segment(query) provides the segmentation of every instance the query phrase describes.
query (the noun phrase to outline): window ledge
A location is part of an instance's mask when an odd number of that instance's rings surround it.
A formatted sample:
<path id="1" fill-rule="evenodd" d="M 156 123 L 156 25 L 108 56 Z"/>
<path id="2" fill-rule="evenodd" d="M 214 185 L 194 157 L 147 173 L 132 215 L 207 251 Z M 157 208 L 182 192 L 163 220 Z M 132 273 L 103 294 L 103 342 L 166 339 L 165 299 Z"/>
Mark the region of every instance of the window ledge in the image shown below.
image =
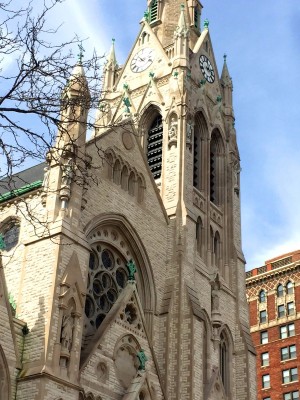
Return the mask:
<path id="1" fill-rule="evenodd" d="M 299 382 L 299 380 L 295 380 L 295 381 L 288 382 L 286 383 L 282 383 L 282 386 L 285 386 L 297 383 Z"/>

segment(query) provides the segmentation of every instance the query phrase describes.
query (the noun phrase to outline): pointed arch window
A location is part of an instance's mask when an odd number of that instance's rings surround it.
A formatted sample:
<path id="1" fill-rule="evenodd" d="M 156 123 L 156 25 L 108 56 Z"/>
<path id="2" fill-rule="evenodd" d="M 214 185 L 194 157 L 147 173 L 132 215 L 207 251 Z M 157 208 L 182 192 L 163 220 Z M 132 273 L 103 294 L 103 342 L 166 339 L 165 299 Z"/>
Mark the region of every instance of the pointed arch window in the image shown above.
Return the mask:
<path id="1" fill-rule="evenodd" d="M 214 248 L 215 262 L 215 266 L 219 268 L 220 267 L 221 251 L 221 242 L 219 232 L 217 232 L 215 233 L 214 242 Z"/>
<path id="2" fill-rule="evenodd" d="M 196 225 L 196 236 L 197 250 L 200 256 L 202 257 L 203 255 L 203 248 L 204 242 L 203 238 L 204 234 L 203 229 L 203 223 L 201 218 L 199 217 L 198 217 Z"/>
<path id="3" fill-rule="evenodd" d="M 225 391 L 228 395 L 229 389 L 229 358 L 228 343 L 225 336 L 224 332 L 222 332 L 220 336 L 219 353 L 219 366 L 220 374 Z"/>
<path id="4" fill-rule="evenodd" d="M 116 160 L 116 161 L 113 168 L 113 182 L 119 185 L 120 184 L 121 176 L 121 165 L 119 160 Z"/>
<path id="5" fill-rule="evenodd" d="M 202 114 L 199 113 L 195 118 L 194 138 L 193 143 L 193 186 L 199 190 L 203 190 L 204 188 L 205 160 L 204 140 L 207 136 L 208 132 L 206 122 Z"/>
<path id="6" fill-rule="evenodd" d="M 266 294 L 265 290 L 261 290 L 259 293 L 259 302 L 262 303 L 266 302 Z"/>
<path id="7" fill-rule="evenodd" d="M 135 180 L 136 182 L 135 176 L 133 172 L 131 172 L 129 176 L 128 186 L 128 190 L 130 195 L 133 196 L 135 195 Z"/>
<path id="8" fill-rule="evenodd" d="M 128 170 L 126 166 L 123 166 L 121 174 L 121 185 L 122 189 L 127 190 L 128 188 Z"/>
<path id="9" fill-rule="evenodd" d="M 163 131 L 162 115 L 157 115 L 153 121 L 148 132 L 147 158 L 150 169 L 153 175 L 154 179 L 157 179 L 161 177 L 162 163 L 162 153 Z"/>
<path id="10" fill-rule="evenodd" d="M 19 241 L 20 231 L 20 223 L 18 219 L 14 218 L 9 218 L 3 222 L 0 227 L 0 234 L 2 235 L 5 247 L 4 246 L 4 251 L 8 252 L 14 248 L 15 247 L 16 247 Z"/>
<path id="11" fill-rule="evenodd" d="M 222 138 L 220 132 L 216 129 L 212 134 L 210 148 L 210 201 L 217 205 L 221 205 L 223 200 L 224 173 L 224 147 Z"/>
<path id="12" fill-rule="evenodd" d="M 122 254 L 116 249 L 103 242 L 97 242 L 92 248 L 89 261 L 89 268 L 87 288 L 87 293 L 85 307 L 85 331 L 82 346 L 84 348 L 88 345 L 89 339 L 96 331 L 102 323 L 108 313 L 117 300 L 121 292 L 124 288 L 128 278 L 128 274 L 126 266 L 126 260 Z"/>
<path id="13" fill-rule="evenodd" d="M 151 4 L 150 5 L 149 13 L 150 23 L 151 23 L 157 20 L 158 18 L 158 1 L 156 0 L 152 0 Z"/>

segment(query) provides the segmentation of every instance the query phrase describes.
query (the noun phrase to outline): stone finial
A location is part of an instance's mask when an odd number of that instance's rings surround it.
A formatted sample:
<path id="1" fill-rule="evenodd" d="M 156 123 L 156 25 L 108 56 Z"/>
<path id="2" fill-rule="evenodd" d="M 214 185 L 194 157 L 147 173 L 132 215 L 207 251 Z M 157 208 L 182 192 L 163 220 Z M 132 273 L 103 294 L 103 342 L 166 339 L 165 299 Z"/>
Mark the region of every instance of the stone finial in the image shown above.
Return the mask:
<path id="1" fill-rule="evenodd" d="M 176 35 L 185 35 L 188 33 L 188 29 L 185 18 L 185 8 L 183 4 L 181 4 L 181 9 L 178 24 L 176 30 Z"/>

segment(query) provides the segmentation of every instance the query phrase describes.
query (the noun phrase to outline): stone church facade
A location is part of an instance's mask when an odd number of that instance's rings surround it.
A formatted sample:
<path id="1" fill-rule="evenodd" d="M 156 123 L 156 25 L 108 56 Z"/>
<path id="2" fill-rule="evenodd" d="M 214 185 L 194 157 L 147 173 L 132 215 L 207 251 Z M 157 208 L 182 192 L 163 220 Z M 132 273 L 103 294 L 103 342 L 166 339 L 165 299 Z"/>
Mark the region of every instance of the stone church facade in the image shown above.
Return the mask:
<path id="1" fill-rule="evenodd" d="M 19 174 L 13 182 L 15 191 L 2 191 L 0 199 L 0 231 L 3 237 L 0 291 L 0 400 L 96 400 L 256 399 L 255 352 L 250 337 L 244 275 L 244 259 L 241 247 L 239 177 L 240 170 L 232 101 L 232 83 L 225 59 L 222 73 L 219 78 L 207 21 L 200 30 L 201 4 L 195 0 L 180 1 L 176 0 L 154 0 L 149 3 L 136 40 L 124 66 L 118 67 L 113 44 L 106 63 L 103 91 L 93 139 L 86 140 L 86 123 L 89 101 L 89 92 L 82 65 L 78 62 L 62 96 L 62 118 L 64 124 L 45 163 Z"/>

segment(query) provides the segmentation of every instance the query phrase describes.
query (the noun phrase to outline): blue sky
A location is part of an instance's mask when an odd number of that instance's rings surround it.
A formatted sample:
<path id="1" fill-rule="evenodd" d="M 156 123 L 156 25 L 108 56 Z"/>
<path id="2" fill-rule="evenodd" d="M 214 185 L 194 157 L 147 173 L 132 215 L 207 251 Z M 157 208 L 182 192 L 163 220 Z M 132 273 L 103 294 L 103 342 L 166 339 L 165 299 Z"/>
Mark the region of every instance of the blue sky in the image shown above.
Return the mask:
<path id="1" fill-rule="evenodd" d="M 228 63 L 234 86 L 234 104 L 237 134 L 242 166 L 241 184 L 243 247 L 249 269 L 263 265 L 265 260 L 282 254 L 300 248 L 300 191 L 298 187 L 300 167 L 300 117 L 299 106 L 300 82 L 300 2 L 296 0 L 202 0 L 203 7 L 202 21 L 208 17 L 215 55 L 220 70 L 222 66 L 224 52 L 228 55 Z M 108 51 L 112 38 L 116 38 L 116 50 L 119 63 L 123 63 L 139 30 L 139 23 L 146 8 L 146 0 L 90 0 L 86 2 L 78 0 L 67 0 L 53 16 L 53 24 L 64 23 L 59 34 L 69 36 L 76 32 L 80 37 L 88 38 L 83 44 L 89 54 L 95 46 L 99 55 Z"/>

